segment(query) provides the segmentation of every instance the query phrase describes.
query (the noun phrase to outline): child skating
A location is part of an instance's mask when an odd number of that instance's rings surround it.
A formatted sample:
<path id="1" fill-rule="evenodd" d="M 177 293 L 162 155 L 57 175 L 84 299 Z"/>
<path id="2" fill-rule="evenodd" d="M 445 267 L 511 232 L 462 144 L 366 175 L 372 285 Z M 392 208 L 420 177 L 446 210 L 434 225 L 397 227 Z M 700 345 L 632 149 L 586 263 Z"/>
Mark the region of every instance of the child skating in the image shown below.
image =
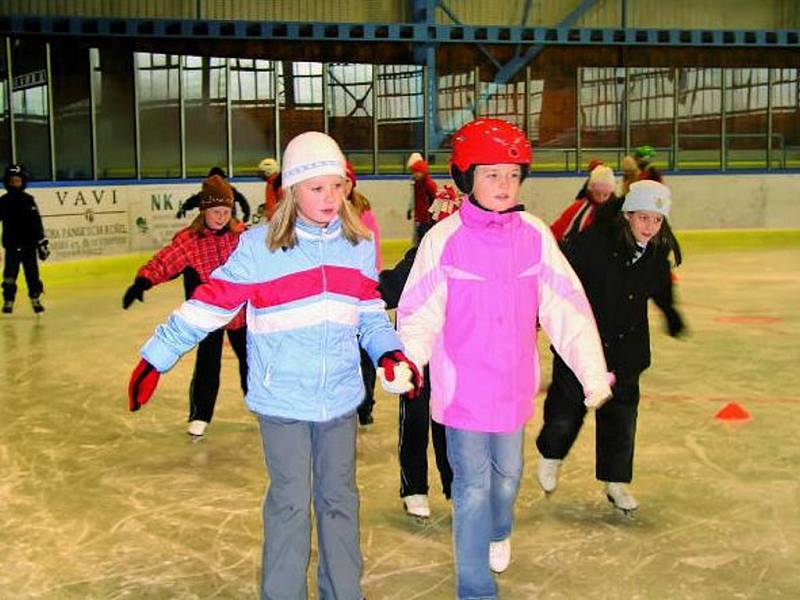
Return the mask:
<path id="1" fill-rule="evenodd" d="M 361 600 L 362 557 L 359 545 L 358 495 L 355 476 L 357 408 L 365 393 L 359 371 L 359 344 L 367 350 L 387 391 L 396 394 L 417 390 L 421 382 L 415 366 L 407 359 L 378 294 L 374 242 L 345 197 L 345 159 L 335 141 L 321 132 L 308 132 L 293 138 L 284 151 L 282 179 L 285 196 L 268 225 L 255 227 L 242 235 L 235 253 L 157 331 L 143 349 L 129 386 L 130 408 L 136 410 L 151 397 L 161 373 L 168 371 L 180 356 L 247 307 L 249 384 L 245 403 L 258 419 L 270 483 L 263 508 L 264 526 L 261 599 L 308 598 L 307 571 L 310 558 L 311 498 L 315 509 L 319 555 L 317 576 L 318 598 Z"/>
<path id="2" fill-rule="evenodd" d="M 527 175 L 533 154 L 523 131 L 505 121 L 483 118 L 466 124 L 454 136 L 450 173 L 465 197 L 459 211 L 434 226 L 423 238 L 398 306 L 398 329 L 410 357 L 418 365 L 430 364 L 432 418 L 445 426 L 449 463 L 452 468 L 453 535 L 458 598 L 497 598 L 497 587 L 491 572 L 503 572 L 510 564 L 513 511 L 523 465 L 523 429 L 533 412 L 533 399 L 540 385 L 536 333 L 537 319 L 580 378 L 587 405 L 599 406 L 610 394 L 605 363 L 591 310 L 579 282 L 544 222 L 523 210 L 518 198 L 521 183 Z"/>
<path id="3" fill-rule="evenodd" d="M 627 512 L 635 510 L 639 504 L 626 486 L 632 480 L 635 432 L 640 393 L 639 380 L 641 374 L 650 364 L 650 345 L 647 306 L 650 297 L 665 314 L 668 334 L 674 337 L 684 330 L 683 320 L 673 304 L 669 256 L 674 251 L 676 265 L 681 263 L 680 251 L 667 222 L 671 203 L 670 190 L 656 181 L 641 181 L 631 185 L 620 212 L 614 220 L 596 223 L 565 246 L 564 252 L 581 280 L 592 307 L 598 325 L 609 370 L 614 373 L 613 397 L 596 411 L 596 478 L 604 484 L 605 494 L 615 507 Z M 557 487 L 559 471 L 582 426 L 585 415 L 580 382 L 557 347 L 554 352 L 553 377 L 544 405 L 544 424 L 536 442 L 541 456 L 537 469 L 537 479 L 545 492 L 552 493 Z"/>
<path id="4" fill-rule="evenodd" d="M 138 270 L 134 283 L 126 291 L 123 298 L 123 308 L 127 310 L 135 300 L 143 301 L 145 291 L 182 275 L 186 298 L 190 298 L 198 286 L 209 281 L 212 271 L 224 263 L 235 249 L 244 226 L 231 216 L 234 198 L 230 185 L 221 176 L 213 175 L 204 181 L 198 197 L 200 213 L 188 227 L 179 231 L 170 242 Z M 190 399 L 188 433 L 197 438 L 202 437 L 212 419 L 219 389 L 222 352 L 225 331 L 238 360 L 240 383 L 243 393 L 247 392 L 246 328 L 243 310 L 229 322 L 212 332 L 198 344 L 195 367 L 189 391 Z"/>
<path id="5" fill-rule="evenodd" d="M 37 314 L 44 312 L 40 297 L 44 290 L 39 273 L 38 260 L 46 260 L 50 254 L 48 240 L 45 235 L 42 220 L 33 196 L 25 191 L 28 181 L 28 173 L 21 164 L 11 164 L 5 170 L 3 183 L 7 193 L 0 197 L 0 221 L 3 226 L 2 243 L 5 254 L 2 285 L 3 301 L 2 312 L 6 314 L 12 313 L 17 290 L 17 283 L 20 267 L 23 269 L 33 312 Z"/>

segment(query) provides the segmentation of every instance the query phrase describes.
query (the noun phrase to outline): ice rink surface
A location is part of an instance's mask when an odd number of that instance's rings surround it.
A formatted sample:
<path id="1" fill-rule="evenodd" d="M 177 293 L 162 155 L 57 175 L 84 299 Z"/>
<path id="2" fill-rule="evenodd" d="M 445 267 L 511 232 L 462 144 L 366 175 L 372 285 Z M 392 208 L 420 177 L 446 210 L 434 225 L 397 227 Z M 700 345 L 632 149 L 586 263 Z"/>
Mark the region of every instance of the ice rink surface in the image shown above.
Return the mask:
<path id="1" fill-rule="evenodd" d="M 145 302 L 123 312 L 120 297 L 134 275 L 130 273 L 47 285 L 44 316 L 34 318 L 25 297 L 19 297 L 15 313 L 0 322 L 0 598 L 204 599 L 257 597 L 262 533 L 260 508 L 266 482 L 257 424 L 242 404 L 232 352 L 226 348 L 217 414 L 204 440 L 192 444 L 184 431 L 193 356 L 186 356 L 162 381 L 155 398 L 137 414 L 127 412 L 126 387 L 140 346 L 183 297 L 178 281 L 147 292 Z M 684 340 L 669 339 L 657 309 L 651 313 L 653 365 L 643 378 L 633 487 L 641 506 L 631 519 L 611 509 L 594 477 L 592 416 L 565 464 L 559 490 L 546 499 L 533 478 L 542 394 L 527 429 L 525 474 L 517 504 L 511 567 L 498 578 L 501 597 L 509 599 L 727 599 L 800 598 L 800 313 L 800 249 L 688 254 L 678 273 L 677 299 L 691 330 Z M 424 523 L 404 515 L 398 493 L 397 400 L 378 390 L 374 425 L 358 434 L 358 462 L 365 595 L 371 600 L 453 598 L 454 586 L 449 506 L 442 496 L 431 453 L 431 519 Z M 713 415 L 733 400 L 753 415 L 747 423 L 720 422 Z M 546 339 L 540 339 L 544 383 L 549 381 L 550 362 Z M 309 573 L 314 590 L 316 555 Z"/>

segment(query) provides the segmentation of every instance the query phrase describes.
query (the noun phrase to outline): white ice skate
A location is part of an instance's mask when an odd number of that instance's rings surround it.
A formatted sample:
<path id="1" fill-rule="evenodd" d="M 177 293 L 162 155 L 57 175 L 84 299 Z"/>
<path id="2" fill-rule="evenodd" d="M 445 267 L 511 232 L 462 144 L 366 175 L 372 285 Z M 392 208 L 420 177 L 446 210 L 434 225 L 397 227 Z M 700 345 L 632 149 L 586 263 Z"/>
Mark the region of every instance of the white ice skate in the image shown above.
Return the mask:
<path id="1" fill-rule="evenodd" d="M 508 567 L 510 562 L 511 554 L 510 537 L 508 537 L 503 540 L 496 542 L 490 542 L 489 551 L 489 559 L 490 569 L 496 573 L 503 573 Z"/>
<path id="2" fill-rule="evenodd" d="M 605 486 L 605 490 L 607 498 L 615 507 L 627 515 L 638 509 L 638 502 L 628 490 L 626 484 L 615 482 L 606 482 Z"/>
<path id="3" fill-rule="evenodd" d="M 539 484 L 543 491 L 548 495 L 555 491 L 557 487 L 560 468 L 563 461 L 560 459 L 551 459 L 540 457 L 537 468 L 536 475 Z"/>
<path id="4" fill-rule="evenodd" d="M 403 500 L 406 512 L 410 515 L 421 518 L 430 518 L 430 509 L 427 495 L 423 494 L 416 494 L 403 497 Z"/>
<path id="5" fill-rule="evenodd" d="M 193 420 L 188 423 L 187 433 L 195 439 L 198 439 L 202 437 L 209 423 L 201 420 Z"/>

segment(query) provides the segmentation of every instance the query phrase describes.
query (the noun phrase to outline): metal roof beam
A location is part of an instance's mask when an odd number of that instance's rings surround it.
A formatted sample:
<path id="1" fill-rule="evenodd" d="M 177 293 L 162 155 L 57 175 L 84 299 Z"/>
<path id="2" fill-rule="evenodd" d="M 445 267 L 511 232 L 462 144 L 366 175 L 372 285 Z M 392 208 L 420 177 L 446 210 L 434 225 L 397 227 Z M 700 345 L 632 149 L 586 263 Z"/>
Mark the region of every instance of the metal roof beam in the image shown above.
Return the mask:
<path id="1" fill-rule="evenodd" d="M 11 15 L 0 18 L 0 32 L 4 35 L 115 37 L 171 39 L 183 38 L 201 40 L 205 39 L 346 42 L 378 42 L 512 44 L 555 45 L 740 47 L 779 47 L 800 48 L 800 30 L 750 30 L 603 28 L 491 26 L 441 25 L 426 23 L 345 23 L 232 21 L 157 19 L 132 19 Z"/>

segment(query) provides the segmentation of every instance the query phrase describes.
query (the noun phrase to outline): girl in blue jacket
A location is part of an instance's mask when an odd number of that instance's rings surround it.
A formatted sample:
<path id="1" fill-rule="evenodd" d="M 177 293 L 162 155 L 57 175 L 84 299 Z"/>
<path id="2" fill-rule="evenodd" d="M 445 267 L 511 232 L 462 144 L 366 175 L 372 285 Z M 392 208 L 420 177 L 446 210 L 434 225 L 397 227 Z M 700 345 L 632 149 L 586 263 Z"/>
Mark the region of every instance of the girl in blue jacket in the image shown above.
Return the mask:
<path id="1" fill-rule="evenodd" d="M 271 481 L 263 507 L 264 527 L 261 598 L 307 598 L 307 571 L 310 554 L 310 501 L 313 493 L 319 548 L 318 586 L 320 598 L 361 599 L 362 558 L 359 546 L 358 501 L 355 473 L 356 410 L 364 395 L 360 366 L 359 341 L 375 363 L 385 389 L 394 394 L 415 392 L 421 384 L 416 367 L 406 358 L 377 291 L 375 247 L 368 230 L 362 224 L 345 198 L 345 159 L 334 139 L 316 131 L 294 137 L 284 152 L 282 183 L 286 196 L 268 225 L 256 227 L 242 235 L 236 251 L 155 333 L 141 351 L 142 359 L 132 375 L 129 388 L 130 410 L 137 410 L 153 393 L 159 376 L 210 332 L 220 328 L 246 304 L 248 369 L 247 404 L 259 420 L 266 466 Z"/>

